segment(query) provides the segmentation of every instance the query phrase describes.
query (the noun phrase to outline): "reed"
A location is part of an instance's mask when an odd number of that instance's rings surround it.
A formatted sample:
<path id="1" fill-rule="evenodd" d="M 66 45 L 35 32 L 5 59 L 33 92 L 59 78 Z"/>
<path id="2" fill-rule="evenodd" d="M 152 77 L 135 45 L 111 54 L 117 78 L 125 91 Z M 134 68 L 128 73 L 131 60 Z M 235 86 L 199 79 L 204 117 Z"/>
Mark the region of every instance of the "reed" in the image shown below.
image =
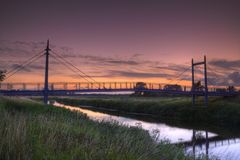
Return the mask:
<path id="1" fill-rule="evenodd" d="M 74 112 L 61 108 L 57 108 L 50 105 L 47 106 L 33 101 L 24 99 L 6 98 L 0 97 L 0 155 L 1 159 L 9 160 L 16 159 L 58 159 L 109 160 L 152 160 L 159 159 L 166 160 L 192 159 L 191 157 L 185 156 L 182 148 L 172 145 L 165 141 L 158 143 L 152 138 L 149 136 L 148 132 L 136 127 L 120 126 L 115 122 L 95 122 L 87 118 L 85 115 L 78 112 Z"/>

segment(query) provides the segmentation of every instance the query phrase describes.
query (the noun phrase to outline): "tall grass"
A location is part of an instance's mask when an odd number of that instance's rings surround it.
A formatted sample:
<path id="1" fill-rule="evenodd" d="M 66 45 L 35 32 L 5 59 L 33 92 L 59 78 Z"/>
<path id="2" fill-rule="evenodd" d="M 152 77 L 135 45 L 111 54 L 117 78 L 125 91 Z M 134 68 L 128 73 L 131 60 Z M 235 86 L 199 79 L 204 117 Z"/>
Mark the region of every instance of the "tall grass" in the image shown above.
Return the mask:
<path id="1" fill-rule="evenodd" d="M 61 159 L 102 160 L 147 160 L 145 159 L 153 160 L 157 159 L 168 160 L 192 159 L 190 157 L 186 157 L 182 149 L 165 142 L 156 143 L 149 135 L 147 132 L 139 128 L 134 127 L 120 126 L 115 122 L 95 122 L 90 120 L 84 115 L 80 113 L 45 105 L 28 100 L 0 97 L 0 159 L 8 160 L 17 159 L 37 159 Z"/>

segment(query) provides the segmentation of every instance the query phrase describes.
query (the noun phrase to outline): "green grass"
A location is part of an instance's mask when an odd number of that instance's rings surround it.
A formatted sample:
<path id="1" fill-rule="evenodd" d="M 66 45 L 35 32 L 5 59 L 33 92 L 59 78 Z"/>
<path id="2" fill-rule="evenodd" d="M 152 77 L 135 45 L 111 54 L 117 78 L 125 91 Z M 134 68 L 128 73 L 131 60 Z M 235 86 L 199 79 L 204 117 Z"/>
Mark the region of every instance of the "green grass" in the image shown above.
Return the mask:
<path id="1" fill-rule="evenodd" d="M 101 160 L 149 160 L 171 160 L 192 159 L 185 156 L 182 149 L 166 142 L 156 143 L 149 135 L 147 131 L 134 127 L 119 126 L 116 122 L 95 122 L 89 119 L 83 114 L 60 108 L 56 108 L 52 106 L 48 106 L 29 100 L 24 99 L 6 98 L 0 97 L 0 159 L 10 160 L 14 159 L 29 159 L 33 160 L 44 159 L 62 159 Z"/>
<path id="2" fill-rule="evenodd" d="M 78 106 L 81 105 L 89 105 L 98 108 L 115 109 L 121 112 L 129 112 L 140 113 L 151 114 L 159 119 L 164 120 L 169 120 L 177 122 L 182 122 L 188 124 L 214 125 L 230 128 L 239 128 L 240 124 L 240 97 L 227 97 L 210 98 L 209 105 L 208 107 L 205 107 L 203 103 L 199 103 L 204 100 L 201 97 L 197 99 L 198 103 L 194 108 L 192 107 L 191 98 L 189 97 L 125 97 L 110 97 L 90 97 L 68 98 L 53 98 L 58 101 L 66 104 Z"/>

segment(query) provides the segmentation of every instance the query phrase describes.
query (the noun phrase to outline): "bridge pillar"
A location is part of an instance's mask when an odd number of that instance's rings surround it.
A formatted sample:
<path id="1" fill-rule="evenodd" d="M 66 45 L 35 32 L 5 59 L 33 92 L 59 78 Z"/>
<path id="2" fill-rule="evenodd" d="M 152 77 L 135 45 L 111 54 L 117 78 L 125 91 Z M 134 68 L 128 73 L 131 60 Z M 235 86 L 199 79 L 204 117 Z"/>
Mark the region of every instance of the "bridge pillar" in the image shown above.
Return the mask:
<path id="1" fill-rule="evenodd" d="M 204 56 L 204 78 L 205 86 L 204 84 L 205 88 L 205 106 L 208 106 L 208 90 L 207 75 L 207 67 L 206 56 Z"/>
<path id="2" fill-rule="evenodd" d="M 45 69 L 45 83 L 44 87 L 45 85 L 44 90 L 44 103 L 47 104 L 48 102 L 48 89 L 49 91 L 48 86 L 48 75 L 49 61 L 49 50 L 50 52 L 49 43 L 49 39 L 47 42 L 47 46 L 45 50 L 46 51 L 45 56 L 46 54 Z"/>
<path id="3" fill-rule="evenodd" d="M 110 81 L 109 86 L 111 90 L 112 88 L 112 83 Z"/>
<path id="4" fill-rule="evenodd" d="M 93 89 L 93 83 L 91 83 L 91 89 Z"/>
<path id="5" fill-rule="evenodd" d="M 194 61 L 192 58 L 192 90 L 191 88 L 192 94 L 192 104 L 194 107 L 195 103 L 195 91 L 194 82 L 195 84 L 194 75 Z"/>
<path id="6" fill-rule="evenodd" d="M 13 88 L 12 84 L 8 83 L 7 86 L 7 90 L 12 90 Z"/>
<path id="7" fill-rule="evenodd" d="M 64 90 L 67 90 L 68 86 L 67 88 L 67 83 L 62 84 L 64 85 Z"/>
<path id="8" fill-rule="evenodd" d="M 103 89 L 105 89 L 105 83 L 103 81 Z"/>
<path id="9" fill-rule="evenodd" d="M 90 86 L 88 82 L 87 85 L 87 89 L 90 89 Z"/>
<path id="10" fill-rule="evenodd" d="M 101 83 L 99 83 L 99 89 L 101 89 Z"/>
<path id="11" fill-rule="evenodd" d="M 40 90 L 40 84 L 38 82 L 37 86 L 37 90 Z"/>
<path id="12" fill-rule="evenodd" d="M 192 104 L 194 107 L 195 103 L 195 99 L 196 95 L 195 90 L 196 92 L 195 88 L 194 73 L 194 66 L 199 65 L 204 65 L 204 87 L 205 89 L 204 94 L 204 98 L 205 106 L 208 106 L 208 90 L 207 75 L 207 67 L 206 56 L 204 56 L 204 61 L 202 62 L 194 63 L 193 58 L 192 61 L 192 90 L 191 88 L 192 94 Z"/>
<path id="13" fill-rule="evenodd" d="M 26 85 L 27 84 L 23 83 L 23 90 L 26 90 Z"/>
<path id="14" fill-rule="evenodd" d="M 54 90 L 54 83 L 52 83 L 51 86 L 51 90 Z"/>

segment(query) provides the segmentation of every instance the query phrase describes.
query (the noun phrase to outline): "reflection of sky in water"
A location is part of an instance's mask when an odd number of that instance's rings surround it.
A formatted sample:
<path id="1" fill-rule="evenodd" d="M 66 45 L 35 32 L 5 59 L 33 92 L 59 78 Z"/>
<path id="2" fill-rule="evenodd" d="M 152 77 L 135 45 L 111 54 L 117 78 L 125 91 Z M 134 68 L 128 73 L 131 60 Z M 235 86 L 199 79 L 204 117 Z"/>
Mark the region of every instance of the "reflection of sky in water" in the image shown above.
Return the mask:
<path id="1" fill-rule="evenodd" d="M 172 143 L 183 142 L 192 140 L 193 130 L 174 127 L 169 126 L 165 124 L 159 123 L 152 123 L 125 117 L 111 115 L 94 111 L 89 110 L 60 104 L 60 103 L 55 102 L 54 105 L 59 107 L 63 107 L 72 110 L 79 111 L 86 114 L 91 119 L 99 121 L 114 121 L 118 122 L 123 125 L 132 126 L 140 126 L 145 130 L 149 131 L 150 135 L 153 135 L 153 130 L 158 130 L 160 134 L 159 140 L 167 139 Z M 240 160 L 240 139 L 230 139 L 232 140 L 228 140 L 209 142 L 209 147 L 208 151 L 209 153 L 209 157 L 215 156 L 220 157 L 221 160 Z M 204 142 L 202 145 L 196 145 L 196 150 L 195 154 L 198 155 L 202 154 L 206 154 L 206 146 Z M 193 150 L 192 151 L 192 147 L 187 147 L 186 152 L 191 154 Z M 208 137 L 210 138 L 218 135 L 208 132 Z M 198 133 L 205 137 L 205 132 L 203 131 L 198 131 Z"/>
<path id="2" fill-rule="evenodd" d="M 211 142 L 209 142 L 209 147 L 208 151 L 209 155 L 210 158 L 216 156 L 221 158 L 221 160 L 240 160 L 240 139 L 237 138 L 235 139 L 222 140 Z M 204 143 L 201 145 L 196 145 L 196 155 L 205 154 L 206 154 L 206 144 Z M 188 147 L 187 149 L 187 153 L 192 153 L 193 151 L 192 147 Z"/>
<path id="3" fill-rule="evenodd" d="M 174 143 L 182 141 L 191 141 L 192 135 L 192 130 L 188 129 L 184 129 L 175 127 L 171 127 L 165 124 L 159 123 L 152 123 L 124 117 L 111 115 L 94 111 L 91 111 L 86 109 L 82 109 L 77 107 L 73 107 L 65 105 L 62 105 L 58 103 L 53 104 L 58 106 L 66 108 L 72 110 L 76 110 L 85 113 L 90 119 L 102 121 L 114 121 L 118 122 L 123 125 L 134 126 L 141 126 L 144 130 L 148 130 L 151 135 L 153 135 L 153 131 L 156 130 L 158 130 L 160 134 L 160 139 L 167 139 L 171 142 Z M 209 137 L 215 136 L 215 134 L 209 133 Z"/>

